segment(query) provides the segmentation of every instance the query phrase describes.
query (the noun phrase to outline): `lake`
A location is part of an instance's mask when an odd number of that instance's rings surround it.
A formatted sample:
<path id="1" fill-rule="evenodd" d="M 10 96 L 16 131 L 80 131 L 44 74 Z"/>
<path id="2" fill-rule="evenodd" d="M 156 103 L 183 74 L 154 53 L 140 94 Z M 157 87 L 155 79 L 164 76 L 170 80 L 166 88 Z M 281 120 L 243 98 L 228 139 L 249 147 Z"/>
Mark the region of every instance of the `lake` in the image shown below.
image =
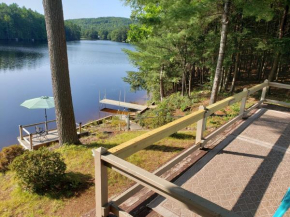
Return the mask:
<path id="1" fill-rule="evenodd" d="M 137 102 L 144 103 L 146 99 L 146 91 L 130 92 L 130 86 L 121 79 L 126 76 L 126 71 L 135 70 L 135 68 L 130 64 L 127 55 L 121 50 L 124 48 L 133 50 L 135 48 L 129 44 L 106 41 L 88 41 L 82 40 L 67 43 L 72 94 L 76 122 L 80 122 L 84 123 L 108 115 L 99 111 L 99 91 L 103 99 L 106 91 L 107 98 L 118 100 L 121 90 L 121 97 L 124 101 L 124 92 L 126 92 L 126 102 Z M 29 110 L 19 105 L 25 100 L 42 96 L 52 96 L 52 90 L 50 66 L 47 43 L 2 42 L 0 42 L 0 150 L 4 147 L 9 145 L 18 143 L 16 138 L 19 134 L 18 125 L 25 125 L 44 121 L 44 110 Z M 48 109 L 48 119 L 51 120 L 55 119 L 54 109 Z"/>

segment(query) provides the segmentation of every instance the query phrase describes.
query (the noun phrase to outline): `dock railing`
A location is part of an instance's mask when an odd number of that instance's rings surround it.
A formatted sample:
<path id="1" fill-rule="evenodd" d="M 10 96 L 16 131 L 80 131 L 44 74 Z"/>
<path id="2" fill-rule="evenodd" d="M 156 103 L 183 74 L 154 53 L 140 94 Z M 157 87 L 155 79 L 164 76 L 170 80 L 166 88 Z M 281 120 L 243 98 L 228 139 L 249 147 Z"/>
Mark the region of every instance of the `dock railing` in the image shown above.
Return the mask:
<path id="1" fill-rule="evenodd" d="M 51 120 L 49 121 L 42 122 L 26 125 L 19 125 L 19 129 L 20 137 L 21 140 L 25 140 L 29 145 L 30 143 L 30 150 L 33 150 L 33 135 L 36 135 L 36 133 L 34 133 L 30 132 L 27 128 L 35 127 L 40 125 L 44 125 L 46 133 L 47 132 L 49 131 L 48 126 L 49 122 L 50 123 L 56 122 L 56 120 Z"/>
<path id="2" fill-rule="evenodd" d="M 111 212 L 118 216 L 131 216 L 119 208 L 118 206 L 136 193 L 144 187 L 146 187 L 168 199 L 178 202 L 185 208 L 189 209 L 202 216 L 237 216 L 237 215 L 199 196 L 161 178 L 159 176 L 171 168 L 187 156 L 200 148 L 204 147 L 206 142 L 223 132 L 238 120 L 244 118 L 246 114 L 256 108 L 260 107 L 262 103 L 270 103 L 290 107 L 290 103 L 266 99 L 266 95 L 270 87 L 290 89 L 290 85 L 273 82 L 266 81 L 249 89 L 245 88 L 242 92 L 215 103 L 206 107 L 200 105 L 199 110 L 172 122 L 144 134 L 117 146 L 108 150 L 101 148 L 93 150 L 95 162 L 96 210 L 96 216 L 99 217 L 107 216 Z M 177 157 L 173 159 L 154 172 L 150 173 L 122 159 L 124 159 L 162 139 L 194 123 L 197 122 L 196 139 L 195 144 Z M 206 119 L 217 111 L 238 102 L 241 102 L 239 115 L 204 138 Z M 121 174 L 138 183 L 119 196 L 114 198 L 109 201 L 108 196 L 108 168 L 111 168 Z M 262 89 L 260 100 L 250 108 L 246 109 L 247 98 L 253 94 Z"/>
<path id="3" fill-rule="evenodd" d="M 28 131 L 28 128 L 34 127 L 42 125 L 44 125 L 44 128 L 47 133 L 50 131 L 57 130 L 55 129 L 49 129 L 48 124 L 57 122 L 55 121 L 57 120 L 52 120 L 48 121 L 42 122 L 26 125 L 19 125 L 19 129 L 20 137 L 18 137 L 22 140 L 25 140 L 30 146 L 30 150 L 33 150 L 33 136 L 36 135 L 37 135 L 37 133 Z M 82 133 L 82 129 L 84 126 L 81 122 L 80 123 L 76 123 L 76 130 L 78 130 L 80 134 Z"/>

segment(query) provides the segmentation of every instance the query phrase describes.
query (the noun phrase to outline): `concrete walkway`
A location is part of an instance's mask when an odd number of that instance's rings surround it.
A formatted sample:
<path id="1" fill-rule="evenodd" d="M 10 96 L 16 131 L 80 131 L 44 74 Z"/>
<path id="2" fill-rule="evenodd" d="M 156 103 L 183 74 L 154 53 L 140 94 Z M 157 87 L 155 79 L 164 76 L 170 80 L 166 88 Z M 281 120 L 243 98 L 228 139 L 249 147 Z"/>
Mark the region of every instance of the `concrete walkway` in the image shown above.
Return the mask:
<path id="1" fill-rule="evenodd" d="M 188 171 L 175 182 L 184 188 L 244 217 L 261 216 L 272 216 L 279 205 L 290 184 L 290 113 L 282 112 L 271 110 L 261 109 L 217 146 L 214 150 L 210 152 L 197 163 L 192 166 Z M 185 209 L 181 209 L 178 205 L 159 196 L 148 206 L 161 215 L 168 217 L 192 217 L 197 215 Z M 290 212 L 287 212 L 285 216 L 290 216 Z"/>

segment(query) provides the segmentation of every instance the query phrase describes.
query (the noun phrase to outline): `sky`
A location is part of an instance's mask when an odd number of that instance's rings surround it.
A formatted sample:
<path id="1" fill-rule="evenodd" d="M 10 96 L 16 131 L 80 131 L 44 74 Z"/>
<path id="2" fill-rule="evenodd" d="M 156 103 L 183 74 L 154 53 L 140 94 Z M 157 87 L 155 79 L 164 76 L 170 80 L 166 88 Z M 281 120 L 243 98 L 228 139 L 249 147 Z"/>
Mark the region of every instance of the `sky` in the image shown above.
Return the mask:
<path id="1" fill-rule="evenodd" d="M 65 19 L 86 18 L 92 18 L 112 16 L 117 17 L 125 17 L 129 18 L 131 13 L 130 7 L 124 5 L 124 3 L 120 0 L 62 0 L 63 4 L 64 16 Z M 25 6 L 26 8 L 30 8 L 44 15 L 42 3 L 42 0 L 4 0 L 0 1 L 2 3 L 10 4 L 17 3 L 20 7 Z"/>

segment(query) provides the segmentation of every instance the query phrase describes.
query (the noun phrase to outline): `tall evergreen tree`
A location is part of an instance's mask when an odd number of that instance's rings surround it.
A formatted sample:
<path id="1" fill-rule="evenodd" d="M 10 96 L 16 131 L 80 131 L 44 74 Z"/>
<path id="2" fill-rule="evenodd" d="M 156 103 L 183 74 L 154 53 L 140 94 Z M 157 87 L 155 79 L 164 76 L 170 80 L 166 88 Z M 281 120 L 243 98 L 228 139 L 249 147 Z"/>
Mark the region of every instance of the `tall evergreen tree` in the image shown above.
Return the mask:
<path id="1" fill-rule="evenodd" d="M 71 92 L 67 52 L 65 33 L 62 4 L 62 0 L 43 0 L 43 5 L 45 13 L 45 17 L 48 40 L 48 44 L 50 56 L 51 69 L 53 92 L 54 96 L 57 126 L 60 144 L 68 143 L 71 144 L 79 142 L 76 130 L 72 99 Z"/>

